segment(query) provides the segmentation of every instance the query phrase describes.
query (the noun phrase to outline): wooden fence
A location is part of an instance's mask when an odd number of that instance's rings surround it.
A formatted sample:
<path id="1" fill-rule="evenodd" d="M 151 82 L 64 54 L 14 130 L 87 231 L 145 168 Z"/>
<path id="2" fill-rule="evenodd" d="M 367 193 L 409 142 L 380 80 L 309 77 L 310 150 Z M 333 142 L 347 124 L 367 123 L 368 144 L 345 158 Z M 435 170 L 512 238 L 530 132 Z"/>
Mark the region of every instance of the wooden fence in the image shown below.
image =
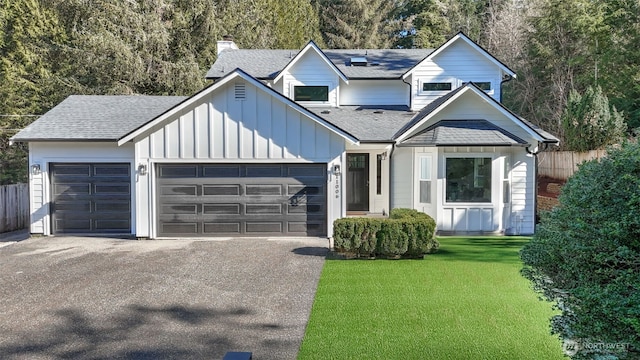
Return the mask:
<path id="1" fill-rule="evenodd" d="M 28 184 L 16 184 L 14 185 L 8 185 L 0 186 L 0 233 L 24 229 L 28 227 L 30 222 L 29 199 Z"/>
<path id="2" fill-rule="evenodd" d="M 578 165 L 585 161 L 603 158 L 606 154 L 606 150 L 593 150 L 588 152 L 573 152 L 569 151 L 549 152 L 543 152 L 538 155 L 538 176 L 551 178 L 565 181 L 578 169 Z"/>

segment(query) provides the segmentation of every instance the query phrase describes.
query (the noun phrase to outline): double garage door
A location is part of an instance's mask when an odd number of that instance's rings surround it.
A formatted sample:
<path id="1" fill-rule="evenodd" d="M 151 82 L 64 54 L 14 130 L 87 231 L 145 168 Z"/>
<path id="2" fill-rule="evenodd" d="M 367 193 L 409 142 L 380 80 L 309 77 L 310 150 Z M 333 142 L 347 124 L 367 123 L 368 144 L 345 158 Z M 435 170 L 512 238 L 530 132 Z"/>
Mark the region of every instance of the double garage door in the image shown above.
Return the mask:
<path id="1" fill-rule="evenodd" d="M 326 180 L 327 169 L 326 164 L 158 164 L 157 172 L 158 237 L 190 236 L 253 236 L 268 235 L 293 236 L 326 236 L 327 220 L 326 201 L 327 197 Z"/>
<path id="2" fill-rule="evenodd" d="M 157 196 L 158 236 L 163 237 L 190 236 L 252 236 L 269 235 L 292 236 L 325 236 L 327 226 L 326 195 L 326 164 L 232 164 L 228 165 L 212 164 L 160 164 L 157 168 L 156 192 Z M 131 168 L 129 163 L 54 163 L 49 165 L 52 184 L 52 230 L 54 234 L 71 233 L 131 233 L 132 208 L 131 203 Z"/>

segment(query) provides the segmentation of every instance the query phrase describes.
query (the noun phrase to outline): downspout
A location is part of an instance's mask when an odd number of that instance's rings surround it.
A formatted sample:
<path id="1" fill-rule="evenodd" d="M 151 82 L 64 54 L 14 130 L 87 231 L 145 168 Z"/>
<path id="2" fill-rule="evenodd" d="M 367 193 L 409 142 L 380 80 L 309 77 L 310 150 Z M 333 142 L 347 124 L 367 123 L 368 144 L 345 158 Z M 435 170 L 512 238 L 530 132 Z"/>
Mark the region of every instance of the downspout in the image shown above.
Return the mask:
<path id="1" fill-rule="evenodd" d="M 509 75 L 510 74 L 505 74 L 505 75 L 500 83 L 500 97 L 499 102 L 502 103 L 503 93 L 503 84 L 513 79 L 513 76 Z"/>
<path id="2" fill-rule="evenodd" d="M 413 109 L 412 108 L 412 95 L 411 90 L 412 88 L 411 83 L 405 81 L 405 79 L 401 79 L 403 80 L 401 81 L 409 86 L 409 110 Z M 393 149 L 392 150 L 393 152 Z"/>
<path id="3" fill-rule="evenodd" d="M 534 208 L 534 233 L 535 231 L 535 225 L 537 222 L 537 208 L 538 198 L 537 200 L 538 194 L 538 154 L 543 151 L 548 149 L 548 143 L 542 143 L 538 142 L 538 151 L 534 152 L 530 151 L 529 149 L 531 145 L 529 145 L 525 148 L 526 152 L 534 157 L 534 165 L 535 169 L 534 178 L 534 200 L 533 204 Z M 544 149 L 541 149 L 541 144 L 544 144 Z"/>

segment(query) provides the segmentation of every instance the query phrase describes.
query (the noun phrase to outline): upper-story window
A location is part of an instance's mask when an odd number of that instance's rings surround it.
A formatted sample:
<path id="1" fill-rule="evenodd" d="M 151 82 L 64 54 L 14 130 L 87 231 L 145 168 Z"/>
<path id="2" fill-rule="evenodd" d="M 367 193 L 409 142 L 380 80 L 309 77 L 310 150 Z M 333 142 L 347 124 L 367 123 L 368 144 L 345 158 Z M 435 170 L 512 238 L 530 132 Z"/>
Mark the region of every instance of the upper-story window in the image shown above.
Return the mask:
<path id="1" fill-rule="evenodd" d="M 294 101 L 312 101 L 327 102 L 329 98 L 329 86 L 294 86 Z"/>
<path id="2" fill-rule="evenodd" d="M 426 82 L 422 84 L 422 91 L 448 91 L 452 90 L 452 84 L 449 82 Z"/>
<path id="3" fill-rule="evenodd" d="M 486 91 L 490 91 L 491 89 L 491 82 L 475 82 L 473 83 L 481 89 L 481 90 Z"/>

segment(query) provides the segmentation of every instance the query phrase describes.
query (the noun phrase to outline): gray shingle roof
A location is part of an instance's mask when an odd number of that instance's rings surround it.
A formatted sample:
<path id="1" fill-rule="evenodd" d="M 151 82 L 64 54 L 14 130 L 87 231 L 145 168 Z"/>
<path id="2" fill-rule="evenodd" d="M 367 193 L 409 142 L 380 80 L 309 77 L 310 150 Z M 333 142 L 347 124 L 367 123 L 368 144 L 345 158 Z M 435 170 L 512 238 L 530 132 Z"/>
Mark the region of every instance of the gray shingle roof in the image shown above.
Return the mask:
<path id="1" fill-rule="evenodd" d="M 357 79 L 398 78 L 430 54 L 434 49 L 336 49 L 332 50 L 323 50 L 326 56 L 350 79 Z M 241 68 L 249 74 L 260 79 L 273 79 L 301 50 L 236 49 L 226 49 L 220 53 L 216 61 L 207 73 L 206 78 L 211 79 L 217 79 L 231 72 L 236 68 Z M 367 57 L 368 66 L 351 66 L 350 61 L 354 57 Z"/>
<path id="2" fill-rule="evenodd" d="M 398 106 L 392 105 L 382 106 L 342 106 L 339 108 L 324 108 L 310 107 L 309 110 L 364 142 L 369 142 L 378 141 L 387 142 L 391 141 L 393 134 L 417 114 L 409 110 L 408 106 Z"/>
<path id="3" fill-rule="evenodd" d="M 497 126 L 485 120 L 443 120 L 434 124 L 415 135 L 403 141 L 399 146 L 517 146 L 527 145 L 527 142 Z"/>
<path id="4" fill-rule="evenodd" d="M 93 140 L 103 141 L 116 140 L 127 134 L 186 99 L 186 97 L 178 96 L 108 96 L 96 95 L 92 96 L 72 95 L 14 136 L 12 141 L 33 141 L 44 140 L 48 141 L 57 140 L 74 141 Z"/>

